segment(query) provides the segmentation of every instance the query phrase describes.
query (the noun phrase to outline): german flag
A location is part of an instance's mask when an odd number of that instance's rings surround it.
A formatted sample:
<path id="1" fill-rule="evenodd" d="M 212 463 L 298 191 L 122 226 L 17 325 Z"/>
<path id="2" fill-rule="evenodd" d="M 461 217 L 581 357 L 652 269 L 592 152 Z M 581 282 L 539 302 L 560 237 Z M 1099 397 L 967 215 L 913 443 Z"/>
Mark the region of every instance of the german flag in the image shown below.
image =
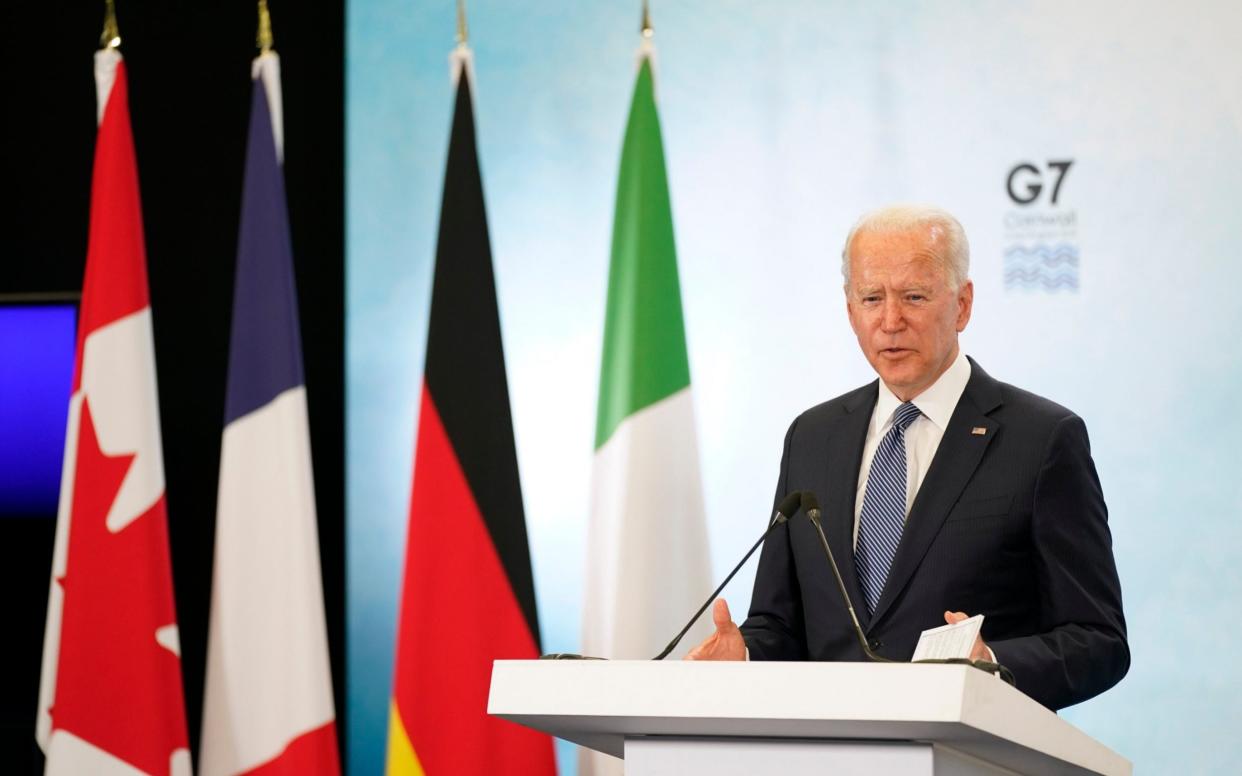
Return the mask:
<path id="1" fill-rule="evenodd" d="M 460 46 L 455 62 L 458 87 L 446 168 L 417 439 L 390 720 L 387 771 L 390 776 L 457 774 L 555 774 L 555 762 L 550 738 L 485 713 L 493 659 L 535 658 L 541 650 L 484 204 L 476 147 L 467 50 Z"/>

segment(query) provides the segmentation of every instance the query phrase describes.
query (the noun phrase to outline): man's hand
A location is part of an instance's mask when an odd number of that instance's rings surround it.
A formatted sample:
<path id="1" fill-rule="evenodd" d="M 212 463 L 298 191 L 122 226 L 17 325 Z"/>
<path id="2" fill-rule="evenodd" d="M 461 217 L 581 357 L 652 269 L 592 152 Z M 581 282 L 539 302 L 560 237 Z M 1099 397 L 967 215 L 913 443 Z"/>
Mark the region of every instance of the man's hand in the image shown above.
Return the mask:
<path id="1" fill-rule="evenodd" d="M 981 660 L 991 662 L 995 660 L 992 653 L 980 636 L 977 636 L 969 657 L 970 660 Z M 944 611 L 944 618 L 947 624 L 954 624 L 969 619 L 969 615 L 962 612 L 956 612 Z"/>
<path id="2" fill-rule="evenodd" d="M 722 598 L 715 601 L 712 612 L 712 616 L 716 631 L 687 654 L 684 659 L 689 660 L 710 660 L 725 661 L 729 660 L 740 661 L 746 659 L 746 646 L 740 630 L 732 621 L 727 602 Z"/>

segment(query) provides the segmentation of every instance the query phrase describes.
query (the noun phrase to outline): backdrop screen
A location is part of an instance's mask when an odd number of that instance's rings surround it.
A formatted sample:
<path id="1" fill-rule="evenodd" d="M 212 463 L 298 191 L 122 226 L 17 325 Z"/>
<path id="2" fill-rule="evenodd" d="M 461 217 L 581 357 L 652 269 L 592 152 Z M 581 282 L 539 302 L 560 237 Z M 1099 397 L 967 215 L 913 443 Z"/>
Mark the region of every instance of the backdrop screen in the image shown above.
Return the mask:
<path id="1" fill-rule="evenodd" d="M 1117 687 L 1063 716 L 1151 773 L 1237 771 L 1242 666 L 1219 657 L 1235 645 L 1242 582 L 1242 479 L 1237 475 L 1242 413 L 1231 411 L 1242 381 L 1238 182 L 1242 179 L 1242 3 L 1208 0 L 1193 5 L 1052 0 L 1036 3 L 787 0 L 781 3 L 685 0 L 652 3 L 658 101 L 675 231 L 712 562 L 719 576 L 741 557 L 769 516 L 785 430 L 799 411 L 874 379 L 846 320 L 839 255 L 847 230 L 863 211 L 893 201 L 933 202 L 956 213 L 968 233 L 976 304 L 961 345 L 989 374 L 1063 404 L 1084 418 L 1106 497 L 1133 657 L 1130 673 Z M 470 2 L 478 142 L 544 650 L 580 653 L 591 473 L 609 256 L 622 136 L 634 84 L 639 3 Z M 447 59 L 455 33 L 451 4 L 350 0 L 347 21 L 347 242 L 348 745 L 351 774 L 378 773 L 383 768 L 398 603 L 437 223 L 453 94 Z M 724 592 L 735 615 L 745 616 L 754 576 L 754 560 Z M 561 746 L 562 775 L 573 770 L 573 751 Z"/>
<path id="2" fill-rule="evenodd" d="M 74 304 L 0 304 L 0 516 L 56 516 L 66 419 L 73 371 L 77 309 Z"/>

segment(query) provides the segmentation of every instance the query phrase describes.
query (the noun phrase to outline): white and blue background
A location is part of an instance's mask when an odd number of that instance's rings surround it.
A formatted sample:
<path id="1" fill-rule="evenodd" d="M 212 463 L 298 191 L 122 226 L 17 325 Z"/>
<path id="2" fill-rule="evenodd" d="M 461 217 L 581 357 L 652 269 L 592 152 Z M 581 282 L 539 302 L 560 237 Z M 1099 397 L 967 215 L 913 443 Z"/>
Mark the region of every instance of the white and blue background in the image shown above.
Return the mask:
<path id="1" fill-rule="evenodd" d="M 845 232 L 863 210 L 894 201 L 934 202 L 958 214 L 971 240 L 976 307 L 962 344 L 991 374 L 1065 404 L 1086 419 L 1108 505 L 1134 660 L 1128 677 L 1106 694 L 1062 714 L 1135 762 L 1139 772 L 1230 772 L 1242 756 L 1242 668 L 1234 661 L 1242 612 L 1242 413 L 1242 195 L 1242 7 L 1232 2 L 815 2 L 750 3 L 739 0 L 655 0 L 657 83 L 675 225 L 713 565 L 722 575 L 751 543 L 769 515 L 783 432 L 799 410 L 873 379 L 845 317 L 838 255 Z M 596 401 L 614 192 L 638 44 L 639 3 L 472 0 L 467 11 L 476 72 L 476 119 L 544 651 L 578 651 Z M 456 24 L 452 2 L 352 0 L 347 5 L 347 724 L 349 773 L 378 773 L 382 769 L 418 400 L 452 92 L 448 60 Z M 736 615 L 748 608 L 753 564 L 725 592 Z M 572 748 L 560 746 L 561 773 L 573 773 Z"/>

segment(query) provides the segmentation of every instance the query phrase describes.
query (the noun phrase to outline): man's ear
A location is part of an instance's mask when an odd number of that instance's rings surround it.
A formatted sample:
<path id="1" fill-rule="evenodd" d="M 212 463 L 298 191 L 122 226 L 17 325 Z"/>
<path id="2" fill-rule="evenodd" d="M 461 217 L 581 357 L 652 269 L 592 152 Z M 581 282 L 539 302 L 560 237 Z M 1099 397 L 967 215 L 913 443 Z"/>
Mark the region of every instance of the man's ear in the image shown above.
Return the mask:
<path id="1" fill-rule="evenodd" d="M 960 333 L 965 329 L 970 319 L 973 305 L 973 282 L 968 280 L 958 292 L 958 303 L 959 307 L 956 324 L 956 330 Z"/>

